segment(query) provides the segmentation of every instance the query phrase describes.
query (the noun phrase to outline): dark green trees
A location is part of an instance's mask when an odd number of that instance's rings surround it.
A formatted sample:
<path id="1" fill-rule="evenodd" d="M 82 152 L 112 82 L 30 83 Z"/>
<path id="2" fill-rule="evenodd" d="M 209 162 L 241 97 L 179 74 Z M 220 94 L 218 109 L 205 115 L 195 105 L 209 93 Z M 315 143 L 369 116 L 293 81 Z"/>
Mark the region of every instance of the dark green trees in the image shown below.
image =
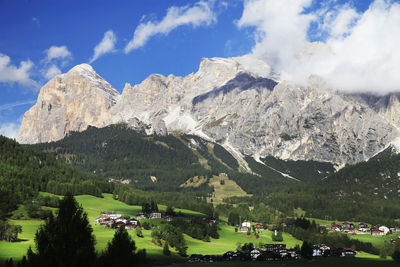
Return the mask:
<path id="1" fill-rule="evenodd" d="M 67 196 L 59 203 L 59 211 L 57 217 L 50 216 L 44 225 L 41 226 L 37 232 L 35 238 L 37 253 L 33 253 L 31 249 L 28 252 L 29 262 L 34 266 L 94 266 L 96 261 L 96 256 L 94 247 L 95 241 L 92 231 L 93 231 L 88 221 L 87 215 L 72 196 Z"/>
<path id="2" fill-rule="evenodd" d="M 303 258 L 308 259 L 312 259 L 312 256 L 313 252 L 311 244 L 310 244 L 306 241 L 304 241 L 302 245 L 300 253 Z"/>
<path id="3" fill-rule="evenodd" d="M 4 221 L 0 220 L 0 240 L 5 240 L 9 242 L 14 242 L 18 240 L 18 234 L 22 232 L 22 228 L 20 225 L 16 225 L 10 224 L 6 221 Z"/>
<path id="4" fill-rule="evenodd" d="M 165 242 L 163 248 L 163 254 L 167 256 L 170 256 L 171 252 L 170 253 L 168 242 Z"/>
<path id="5" fill-rule="evenodd" d="M 395 245 L 394 250 L 392 254 L 392 257 L 394 261 L 399 262 L 400 262 L 400 242 L 396 242 Z"/>
<path id="6" fill-rule="evenodd" d="M 113 238 L 111 242 L 109 242 L 106 251 L 102 256 L 102 261 L 105 266 L 113 266 L 117 267 L 121 266 L 139 266 L 143 259 L 145 254 L 145 250 L 138 252 L 140 253 L 135 253 L 136 248 L 135 243 L 129 235 L 125 228 L 121 226 L 115 233 Z"/>
<path id="7" fill-rule="evenodd" d="M 228 219 L 228 223 L 233 226 L 238 225 L 239 225 L 240 221 L 239 214 L 235 212 L 230 212 L 232 213 L 229 213 Z"/>
<path id="8" fill-rule="evenodd" d="M 272 232 L 272 240 L 276 242 L 282 242 L 283 240 L 282 232 L 280 231 L 276 231 Z"/>

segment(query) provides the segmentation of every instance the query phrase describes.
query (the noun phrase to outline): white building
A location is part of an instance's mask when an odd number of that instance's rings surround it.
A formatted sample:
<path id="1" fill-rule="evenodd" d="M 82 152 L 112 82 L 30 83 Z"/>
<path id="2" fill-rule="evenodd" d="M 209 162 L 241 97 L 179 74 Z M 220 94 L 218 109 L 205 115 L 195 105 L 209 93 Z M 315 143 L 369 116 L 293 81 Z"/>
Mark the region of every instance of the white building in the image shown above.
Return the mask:
<path id="1" fill-rule="evenodd" d="M 388 227 L 384 226 L 380 226 L 378 229 L 383 232 L 384 232 L 385 236 L 390 230 Z"/>
<path id="2" fill-rule="evenodd" d="M 240 226 L 245 227 L 246 227 L 250 229 L 251 227 L 251 226 L 250 222 L 246 221 L 243 221 L 242 225 Z"/>

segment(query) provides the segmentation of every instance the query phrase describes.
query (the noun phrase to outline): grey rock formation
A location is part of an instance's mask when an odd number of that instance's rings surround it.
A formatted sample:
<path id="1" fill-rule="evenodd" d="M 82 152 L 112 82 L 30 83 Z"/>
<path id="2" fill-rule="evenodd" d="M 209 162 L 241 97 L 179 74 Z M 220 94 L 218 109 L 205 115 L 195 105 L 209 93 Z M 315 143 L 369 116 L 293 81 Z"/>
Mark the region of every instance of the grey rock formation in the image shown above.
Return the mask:
<path id="1" fill-rule="evenodd" d="M 107 125 L 111 118 L 110 111 L 111 107 L 115 105 L 119 97 L 119 93 L 107 82 L 98 75 L 96 73 L 90 65 L 82 64 L 71 69 L 68 73 L 59 75 L 55 77 L 42 87 L 36 103 L 30 110 L 25 113 L 19 132 L 17 140 L 22 143 L 36 143 L 53 141 L 61 139 L 70 131 L 83 131 L 90 125 L 99 127 L 103 127 Z"/>
<path id="2" fill-rule="evenodd" d="M 400 122 L 400 106 L 398 98 L 386 100 L 381 97 L 348 96 L 327 89 L 316 79 L 310 79 L 308 86 L 301 87 L 286 81 L 281 81 L 270 76 L 270 68 L 265 62 L 246 57 L 224 59 L 220 58 L 203 59 L 197 72 L 184 77 L 152 75 L 138 85 L 133 86 L 126 84 L 121 96 L 88 66 L 75 67 L 68 73 L 55 78 L 42 88 L 37 104 L 25 114 L 18 140 L 27 143 L 45 142 L 60 139 L 69 131 L 83 131 L 89 124 L 100 127 L 110 124 L 125 123 L 136 130 L 148 134 L 155 133 L 164 135 L 170 132 L 188 133 L 219 142 L 238 157 L 244 154 L 260 157 L 270 155 L 284 159 L 294 159 L 328 161 L 341 165 L 366 160 L 385 148 L 400 135 L 397 127 Z M 83 71 L 73 71 L 77 68 Z"/>

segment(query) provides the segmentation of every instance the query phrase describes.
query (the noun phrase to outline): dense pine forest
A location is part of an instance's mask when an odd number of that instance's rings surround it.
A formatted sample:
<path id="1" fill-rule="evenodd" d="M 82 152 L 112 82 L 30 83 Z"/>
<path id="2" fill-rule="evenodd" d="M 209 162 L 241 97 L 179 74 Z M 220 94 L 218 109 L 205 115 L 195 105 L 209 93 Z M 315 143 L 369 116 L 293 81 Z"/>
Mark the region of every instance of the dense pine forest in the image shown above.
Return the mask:
<path id="1" fill-rule="evenodd" d="M 2 219 L 11 210 L 16 209 L 18 204 L 37 196 L 39 191 L 45 191 L 57 194 L 65 194 L 68 192 L 74 194 L 89 194 L 97 196 L 101 196 L 101 192 L 112 192 L 112 185 L 102 180 L 96 179 L 84 175 L 70 165 L 58 160 L 52 155 L 20 145 L 16 141 L 0 136 L 0 215 Z"/>

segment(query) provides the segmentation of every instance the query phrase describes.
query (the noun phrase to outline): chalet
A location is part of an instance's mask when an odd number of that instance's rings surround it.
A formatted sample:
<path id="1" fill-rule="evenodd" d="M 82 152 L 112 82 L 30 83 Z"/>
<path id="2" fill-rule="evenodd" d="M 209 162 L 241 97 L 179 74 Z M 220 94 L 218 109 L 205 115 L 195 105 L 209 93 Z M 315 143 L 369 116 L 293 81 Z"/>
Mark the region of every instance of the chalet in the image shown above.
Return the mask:
<path id="1" fill-rule="evenodd" d="M 255 230 L 264 230 L 264 228 L 262 224 L 255 224 L 254 227 Z"/>
<path id="2" fill-rule="evenodd" d="M 162 218 L 161 217 L 161 213 L 159 212 L 153 212 L 149 214 L 149 218 L 152 219 Z"/>
<path id="3" fill-rule="evenodd" d="M 173 221 L 173 216 L 165 216 L 164 219 L 169 222 Z"/>
<path id="4" fill-rule="evenodd" d="M 323 254 L 323 252 L 320 246 L 318 245 L 313 245 L 312 248 L 313 252 L 312 255 L 313 257 L 318 256 L 322 256 Z"/>
<path id="5" fill-rule="evenodd" d="M 125 226 L 125 223 L 120 221 L 121 222 L 116 222 L 116 226 L 119 228 L 120 227 Z"/>
<path id="6" fill-rule="evenodd" d="M 358 230 L 361 232 L 369 232 L 371 231 L 370 227 L 366 224 L 364 223 L 360 223 L 358 227 Z"/>
<path id="7" fill-rule="evenodd" d="M 134 229 L 135 229 L 137 225 L 136 224 L 128 223 L 126 224 L 125 225 L 125 229 L 129 230 Z"/>
<path id="8" fill-rule="evenodd" d="M 331 226 L 332 231 L 339 232 L 342 230 L 342 226 L 340 224 L 332 223 Z"/>
<path id="9" fill-rule="evenodd" d="M 127 220 L 124 218 L 120 217 L 114 220 L 116 224 L 117 223 L 121 222 L 125 224 L 127 223 Z"/>
<path id="10" fill-rule="evenodd" d="M 259 249 L 254 249 L 250 251 L 250 257 L 254 260 L 256 260 L 262 253 L 263 252 Z"/>
<path id="11" fill-rule="evenodd" d="M 244 227 L 251 228 L 251 226 L 250 222 L 246 221 L 243 221 L 241 226 Z"/>
<path id="12" fill-rule="evenodd" d="M 341 252 L 340 257 L 355 257 L 356 253 L 356 252 L 351 249 L 343 249 Z"/>
<path id="13" fill-rule="evenodd" d="M 342 227 L 345 228 L 350 229 L 354 229 L 355 228 L 353 223 L 348 222 L 344 222 Z"/>
<path id="14" fill-rule="evenodd" d="M 130 221 L 129 219 L 127 223 L 130 224 L 137 225 L 138 221 L 133 219 L 130 219 Z"/>
<path id="15" fill-rule="evenodd" d="M 139 220 L 147 218 L 145 214 L 144 213 L 140 213 L 136 215 L 136 219 Z"/>
<path id="16" fill-rule="evenodd" d="M 400 228 L 392 226 L 388 227 L 389 229 L 392 233 L 396 232 L 400 232 Z"/>
<path id="17" fill-rule="evenodd" d="M 332 231 L 341 231 L 342 227 L 340 224 L 338 224 L 332 223 L 331 226 Z"/>
<path id="18" fill-rule="evenodd" d="M 378 229 L 374 229 L 372 230 L 371 231 L 371 235 L 374 236 L 382 236 L 386 234 L 382 231 Z"/>
<path id="19" fill-rule="evenodd" d="M 247 232 L 251 229 L 249 227 L 243 226 L 241 228 L 240 226 L 239 232 Z"/>
<path id="20" fill-rule="evenodd" d="M 268 251 L 279 251 L 285 249 L 286 249 L 286 244 L 265 244 L 264 246 L 267 252 Z"/>
<path id="21" fill-rule="evenodd" d="M 113 213 L 114 214 L 110 214 L 109 217 L 110 219 L 114 220 L 119 218 L 123 216 L 121 214 L 117 214 Z"/>
<path id="22" fill-rule="evenodd" d="M 378 229 L 381 231 L 383 231 L 385 235 L 390 232 L 390 229 L 388 227 L 384 226 L 380 226 Z"/>

